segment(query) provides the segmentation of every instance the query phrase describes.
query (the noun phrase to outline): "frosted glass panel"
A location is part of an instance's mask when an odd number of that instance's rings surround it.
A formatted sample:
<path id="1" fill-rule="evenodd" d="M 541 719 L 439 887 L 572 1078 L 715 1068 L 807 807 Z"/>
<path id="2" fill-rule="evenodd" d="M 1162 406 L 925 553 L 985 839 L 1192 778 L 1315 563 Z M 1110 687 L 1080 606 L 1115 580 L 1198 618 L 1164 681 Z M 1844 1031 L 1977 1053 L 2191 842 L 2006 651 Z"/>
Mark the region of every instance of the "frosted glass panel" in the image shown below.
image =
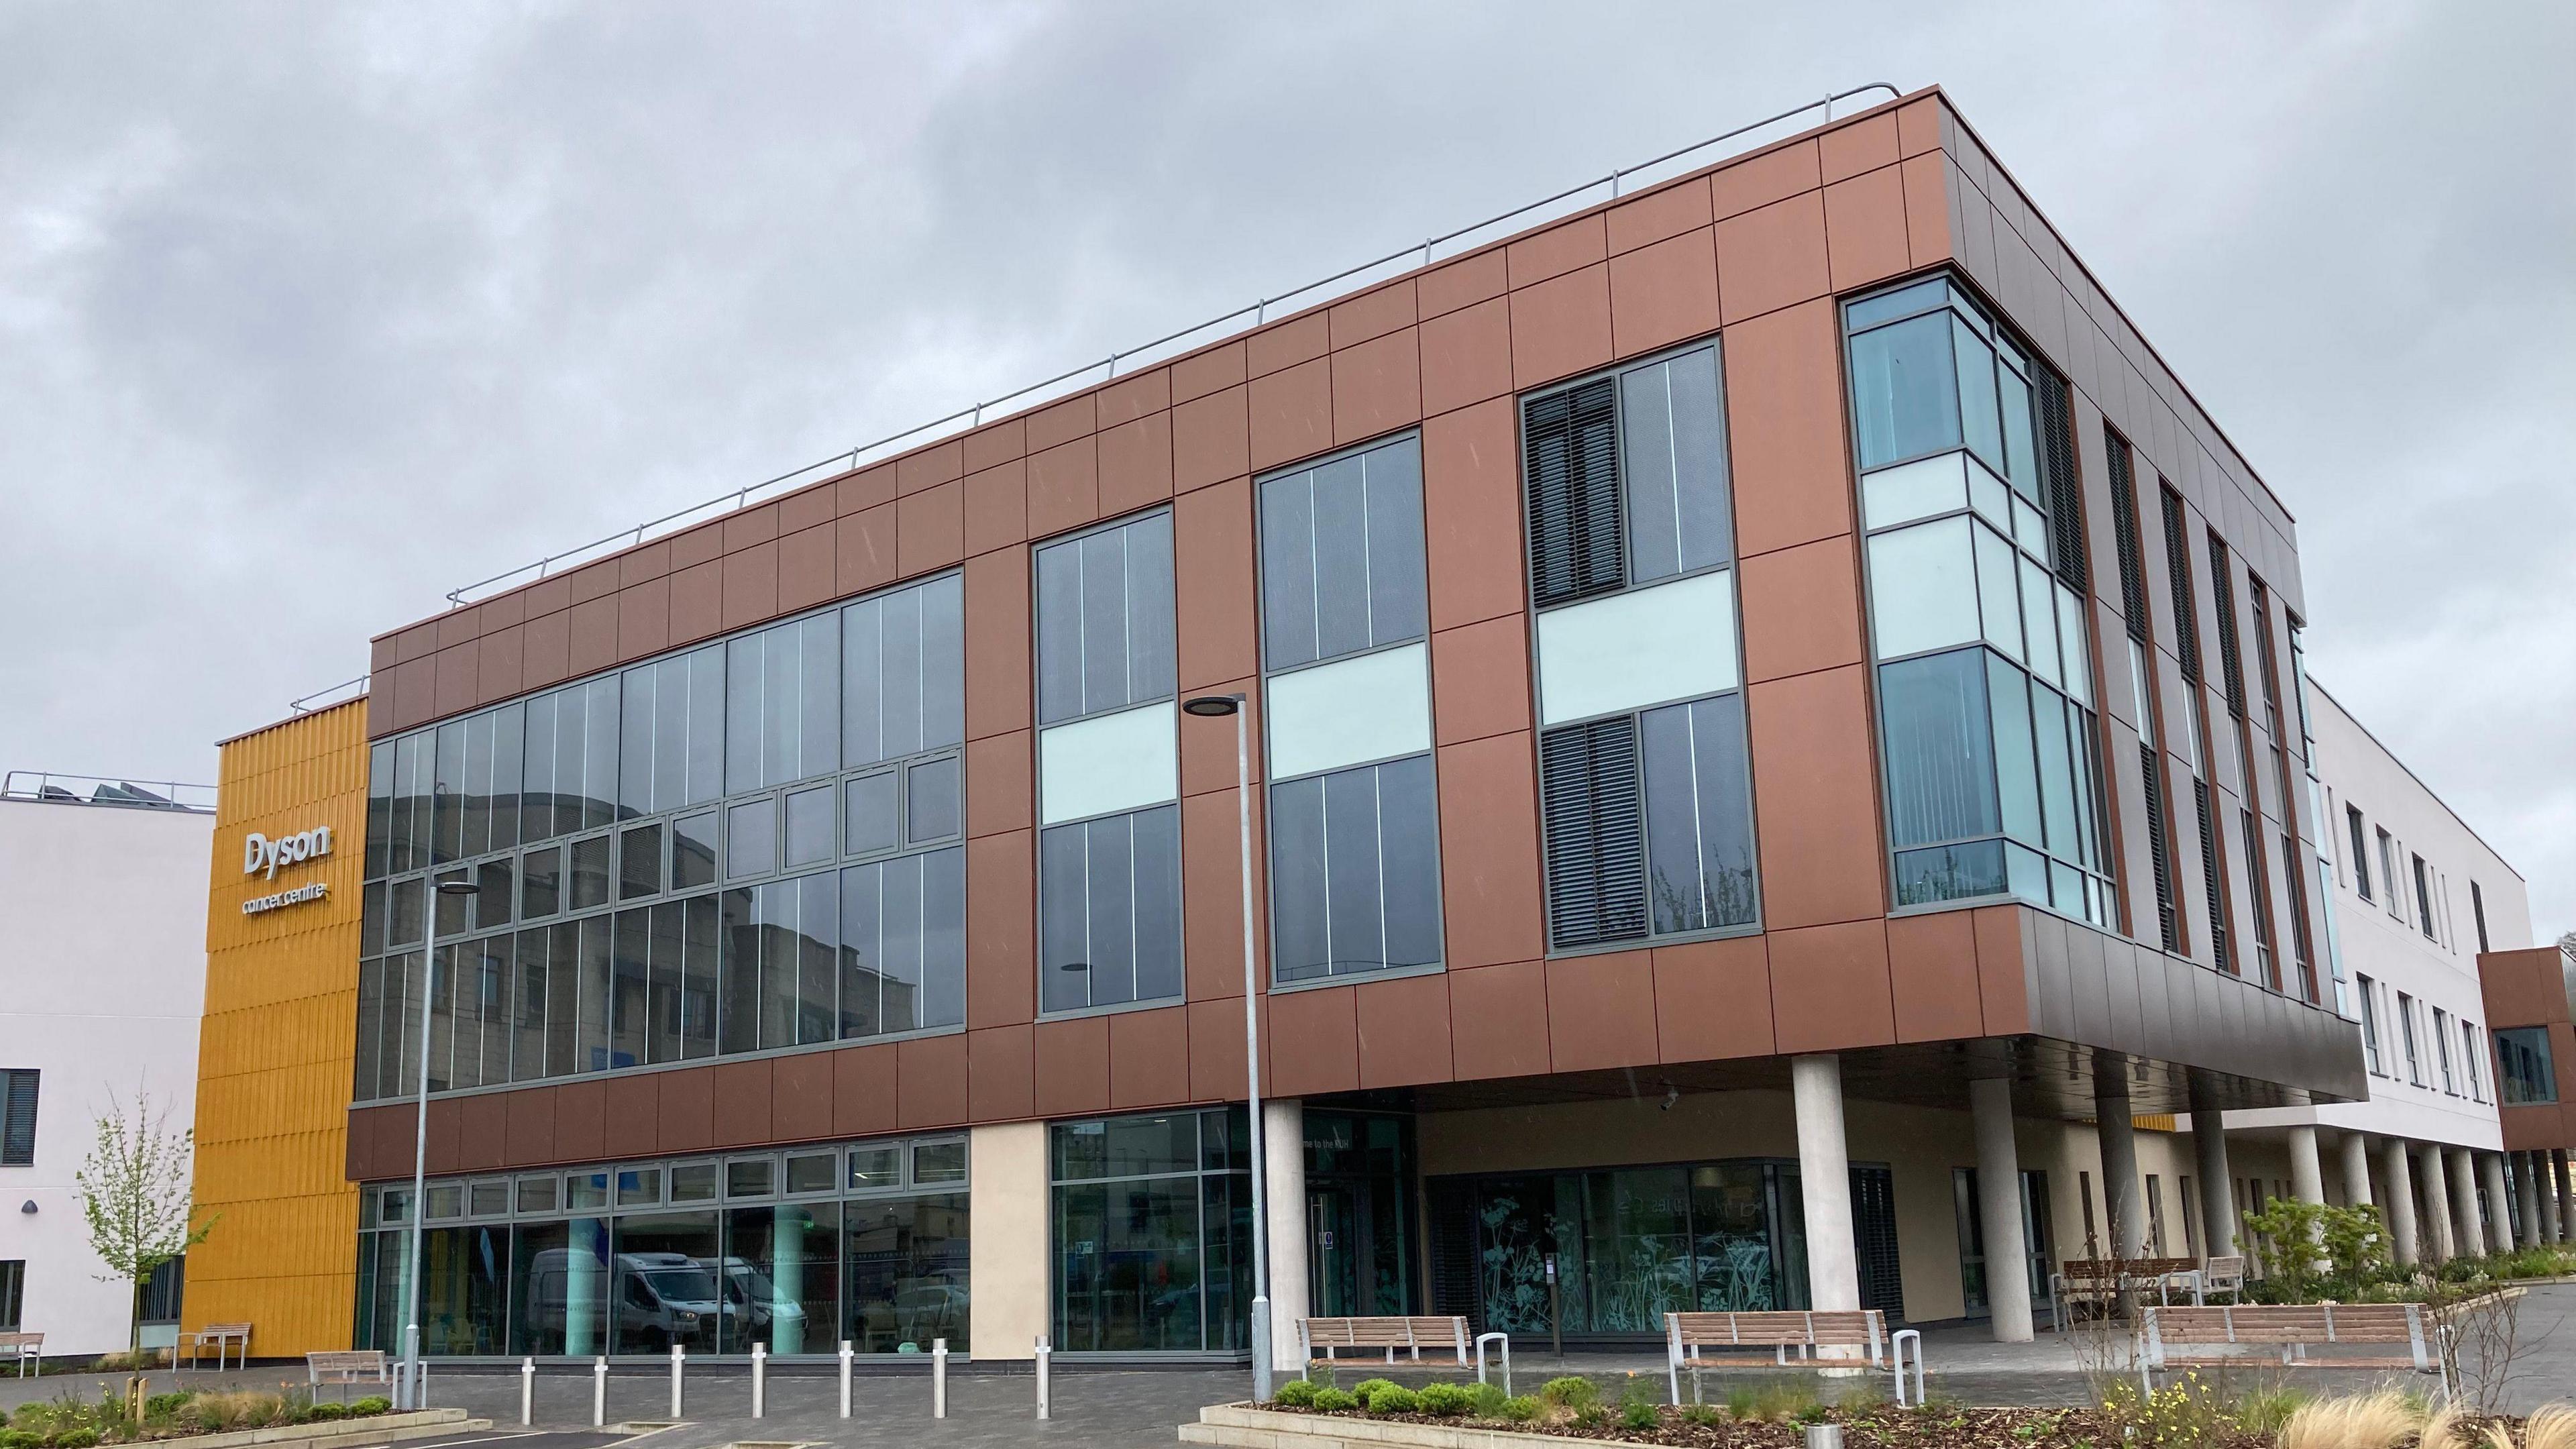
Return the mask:
<path id="1" fill-rule="evenodd" d="M 1271 777 L 1281 779 L 1429 750 L 1431 743 L 1426 646 L 1417 643 L 1274 677 L 1267 684 L 1269 747 Z"/>
<path id="2" fill-rule="evenodd" d="M 1970 506 L 2004 532 L 2010 533 L 2013 501 L 2007 485 L 1981 463 L 1971 458 L 1967 465 Z"/>
<path id="3" fill-rule="evenodd" d="M 1879 658 L 1886 659 L 1977 640 L 1980 635 L 1969 520 L 1959 518 L 1874 536 L 1868 540 L 1873 623 Z"/>
<path id="4" fill-rule="evenodd" d="M 1174 801 L 1177 793 L 1176 707 L 1166 702 L 1046 729 L 1040 735 L 1042 778 L 1042 825 Z"/>
<path id="5" fill-rule="evenodd" d="M 2085 641 L 2086 635 L 2081 604 L 2072 591 L 2061 585 L 2055 590 L 2060 641 L 2066 672 L 2064 681 L 2068 693 L 2079 702 L 2090 704 L 2090 664 Z"/>
<path id="6" fill-rule="evenodd" d="M 1985 639 L 2016 662 L 2023 660 L 2023 635 L 2017 599 L 2016 555 L 2011 545 L 1995 532 L 1982 527 L 1974 529 L 1977 574 L 1983 610 Z"/>
<path id="7" fill-rule="evenodd" d="M 1694 576 L 1542 614 L 1538 625 L 1543 723 L 1547 725 L 1730 689 L 1738 683 L 1732 570 Z"/>
<path id="8" fill-rule="evenodd" d="M 2035 675 L 2053 686 L 2060 683 L 2053 582 L 2045 571 L 2025 557 L 2020 562 L 2025 619 L 2029 634 L 2029 663 Z"/>
<path id="9" fill-rule="evenodd" d="M 1867 474 L 1862 481 L 1866 527 L 1876 530 L 1918 519 L 1966 507 L 1964 453 L 1950 453 Z"/>

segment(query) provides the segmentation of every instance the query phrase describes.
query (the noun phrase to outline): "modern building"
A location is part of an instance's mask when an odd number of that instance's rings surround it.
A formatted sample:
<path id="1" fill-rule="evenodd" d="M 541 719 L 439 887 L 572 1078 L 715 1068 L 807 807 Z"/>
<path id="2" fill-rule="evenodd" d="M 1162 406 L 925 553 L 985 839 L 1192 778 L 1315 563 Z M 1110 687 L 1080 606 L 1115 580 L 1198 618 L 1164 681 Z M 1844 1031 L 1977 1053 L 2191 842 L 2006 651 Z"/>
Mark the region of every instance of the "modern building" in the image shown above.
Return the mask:
<path id="1" fill-rule="evenodd" d="M 46 1357 L 92 1356 L 125 1350 L 137 1334 L 151 1347 L 174 1341 L 186 1267 L 174 1261 L 139 1296 L 131 1285 L 101 1280 L 109 1271 L 92 1246 L 77 1177 L 98 1141 L 98 1120 L 146 1111 L 172 1134 L 189 1129 L 199 1090 L 197 1051 L 205 965 L 199 885 L 212 828 L 212 789 L 13 771 L 0 786 L 0 920 L 8 924 L 0 961 L 0 1331 L 43 1333 Z"/>
<path id="2" fill-rule="evenodd" d="M 2576 997 L 2576 960 L 2563 939 L 2560 944 L 2481 952 L 2478 959 L 2485 1007 L 2494 1035 L 2495 1073 L 2517 1234 L 2520 1240 L 2560 1243 L 2576 1240 L 2576 1180 L 2570 1177 L 2570 1151 L 2576 1149 Z"/>
<path id="3" fill-rule="evenodd" d="M 2313 805 L 2324 822 L 2316 889 L 2327 905 L 2328 939 L 2344 1013 L 2360 1023 L 2370 1093 L 2367 1101 L 2232 1114 L 2230 1131 L 2285 1144 L 2299 1196 L 2381 1205 L 2398 1263 L 2433 1262 L 2530 1240 L 2511 1215 L 2498 1114 L 2498 1075 L 2490 1061 L 2478 962 L 2481 951 L 2524 949 L 2532 940 L 2523 879 L 2328 692 L 2311 682 L 2302 711 L 2312 735 Z M 2320 1154 L 2332 1151 L 2337 1170 L 2322 1171 Z"/>
<path id="4" fill-rule="evenodd" d="M 1944 97 L 1927 90 L 1413 270 L 817 484 L 467 602 L 376 639 L 363 740 L 299 720 L 280 730 L 278 768 L 346 839 L 304 921 L 338 932 L 356 872 L 360 936 L 311 983 L 350 1043 L 299 1047 L 346 1113 L 347 1238 L 293 1264 L 369 1344 L 399 1342 L 407 1230 L 425 1224 L 422 1329 L 435 1354 L 902 1351 L 943 1338 L 981 1358 L 1242 1356 L 1252 1289 L 1244 949 L 1254 951 L 1275 1314 L 1343 1313 L 1431 1310 L 1571 1343 L 1637 1340 L 1667 1308 L 1874 1305 L 1916 1322 L 1985 1315 L 2017 1337 L 2054 1259 L 2109 1249 L 2226 1250 L 2235 1175 L 2287 1180 L 2282 1147 L 2217 1131 L 2220 1113 L 2345 1103 L 2369 1091 L 2359 1031 L 2335 1011 L 2304 743 L 2267 703 L 2294 696 L 2304 609 L 2292 518 Z M 1237 789 L 1236 695 L 1247 701 L 1255 809 L 1245 861 Z M 429 1190 L 413 1200 L 414 1102 L 427 1074 Z M 279 1180 L 315 1185 L 321 1133 Z"/>

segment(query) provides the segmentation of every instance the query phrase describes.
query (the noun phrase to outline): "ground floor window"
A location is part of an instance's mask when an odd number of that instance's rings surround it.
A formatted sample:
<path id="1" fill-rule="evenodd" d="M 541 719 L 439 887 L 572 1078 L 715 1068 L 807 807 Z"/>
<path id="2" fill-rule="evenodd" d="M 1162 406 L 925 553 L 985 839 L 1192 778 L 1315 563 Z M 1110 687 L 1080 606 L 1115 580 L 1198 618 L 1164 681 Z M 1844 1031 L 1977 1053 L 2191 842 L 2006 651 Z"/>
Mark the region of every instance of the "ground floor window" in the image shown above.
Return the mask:
<path id="1" fill-rule="evenodd" d="M 1991 1314 L 1981 1205 L 1975 1168 L 1958 1167 L 1952 1170 L 1955 1218 L 1959 1241 L 1964 1313 L 1971 1318 Z M 2048 1301 L 2048 1286 L 2054 1269 L 2049 1230 L 2051 1220 L 2046 1173 L 2042 1170 L 2022 1170 L 2020 1186 L 2027 1295 L 2035 1306 Z M 2155 1177 L 2147 1178 L 2151 1195 L 2155 1193 Z"/>
<path id="2" fill-rule="evenodd" d="M 25 1260 L 0 1260 L 0 1331 L 18 1331 L 21 1322 Z"/>
<path id="3" fill-rule="evenodd" d="M 1311 1305 L 1316 1316 L 1393 1316 L 1417 1313 L 1417 1256 L 1410 1118 L 1308 1109 L 1303 1118 Z"/>
<path id="4" fill-rule="evenodd" d="M 1051 1222 L 1054 1259 L 1052 1325 L 1054 1347 L 1073 1352 L 1239 1352 L 1249 1345 L 1251 1220 L 1248 1121 L 1242 1108 L 1056 1123 L 1050 1127 Z"/>
<path id="5" fill-rule="evenodd" d="M 956 1352 L 969 1350 L 967 1144 L 948 1136 L 429 1183 L 423 1207 L 420 1310 L 423 1352 L 435 1355 L 561 1355 L 707 1353 L 831 1354 L 845 1338 L 861 1353 L 923 1352 L 943 1337 Z M 356 1317 L 358 1347 L 401 1348 L 412 1190 L 406 1184 L 370 1187 L 362 1196 Z"/>
<path id="6" fill-rule="evenodd" d="M 1810 1306 L 1802 1198 L 1794 1161 L 1739 1160 L 1434 1180 L 1430 1188 L 1436 1240 L 1432 1249 L 1435 1311 L 1471 1311 L 1488 1330 L 1573 1337 L 1661 1334 L 1665 1312 L 1800 1309 Z M 1892 1201 L 1884 1167 L 1853 1167 L 1857 1242 L 1887 1245 L 1885 1274 L 1864 1263 L 1864 1302 L 1901 1314 L 1894 1274 Z"/>

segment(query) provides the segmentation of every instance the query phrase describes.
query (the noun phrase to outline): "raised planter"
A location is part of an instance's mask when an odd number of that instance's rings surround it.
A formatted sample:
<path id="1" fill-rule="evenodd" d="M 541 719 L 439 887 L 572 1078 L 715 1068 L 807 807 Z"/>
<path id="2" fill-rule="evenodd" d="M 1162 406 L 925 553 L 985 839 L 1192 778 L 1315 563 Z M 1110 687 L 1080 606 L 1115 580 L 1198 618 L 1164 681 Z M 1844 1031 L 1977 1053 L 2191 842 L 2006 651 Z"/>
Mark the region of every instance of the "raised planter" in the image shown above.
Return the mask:
<path id="1" fill-rule="evenodd" d="M 492 1427 L 491 1420 L 470 1418 L 462 1408 L 435 1409 L 142 1441 L 154 1449 L 250 1449 L 254 1446 L 289 1445 L 296 1449 L 351 1449 Z M 102 1446 L 106 1449 L 136 1449 L 140 1446 Z"/>
<path id="2" fill-rule="evenodd" d="M 1469 1425 L 1434 1424 L 1258 1409 L 1246 1402 L 1201 1408 L 1198 1422 L 1179 1425 L 1178 1438 L 1183 1443 L 1229 1446 L 1233 1449 L 1380 1449 L 1384 1446 L 1401 1446 L 1405 1449 L 1562 1449 L 1570 1443 L 1599 1443 L 1546 1434 Z"/>

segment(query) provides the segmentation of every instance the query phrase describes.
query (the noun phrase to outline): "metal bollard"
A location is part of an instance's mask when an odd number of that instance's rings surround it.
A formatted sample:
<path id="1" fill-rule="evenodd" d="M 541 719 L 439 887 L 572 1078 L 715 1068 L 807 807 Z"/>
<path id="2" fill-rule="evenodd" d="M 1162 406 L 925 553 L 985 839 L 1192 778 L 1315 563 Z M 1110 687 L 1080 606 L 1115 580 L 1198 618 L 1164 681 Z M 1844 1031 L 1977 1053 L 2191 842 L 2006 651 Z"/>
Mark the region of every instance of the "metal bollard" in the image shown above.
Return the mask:
<path id="1" fill-rule="evenodd" d="M 936 1338 L 931 1355 L 933 1387 L 933 1418 L 942 1419 L 948 1417 L 947 1372 L 948 1349 L 945 1338 Z"/>
<path id="2" fill-rule="evenodd" d="M 853 1346 L 851 1341 L 843 1340 L 839 1350 L 839 1416 L 844 1419 L 850 1418 L 852 1409 L 852 1376 Z"/>
<path id="3" fill-rule="evenodd" d="M 765 1346 L 755 1342 L 751 1354 L 752 1374 L 752 1405 L 751 1416 L 755 1419 L 765 1418 L 765 1381 L 767 1357 Z"/>
<path id="4" fill-rule="evenodd" d="M 1820 1423 L 1807 1426 L 1804 1433 L 1804 1449 L 1844 1449 L 1845 1441 L 1841 1424 Z"/>
<path id="5" fill-rule="evenodd" d="M 684 1347 L 675 1342 L 671 1348 L 669 1417 L 675 1421 L 682 1418 L 684 1411 Z"/>
<path id="6" fill-rule="evenodd" d="M 520 1421 L 524 1427 L 533 1423 L 533 1386 L 535 1371 L 533 1357 L 523 1358 L 521 1371 L 522 1385 Z"/>
<path id="7" fill-rule="evenodd" d="M 415 1410 L 424 1410 L 428 1408 L 426 1386 L 429 1369 L 428 1361 L 424 1358 L 416 1364 L 415 1376 L 412 1391 L 412 1402 Z"/>
<path id="8" fill-rule="evenodd" d="M 1035 1370 L 1037 1401 L 1037 1419 L 1044 1420 L 1050 1419 L 1050 1372 L 1051 1346 L 1048 1337 L 1038 1336 L 1035 1345 Z"/>
<path id="9" fill-rule="evenodd" d="M 609 1367 L 607 1358 L 603 1355 L 596 1359 L 594 1369 L 594 1397 L 592 1422 L 594 1427 L 605 1427 L 605 1407 L 606 1385 Z"/>

